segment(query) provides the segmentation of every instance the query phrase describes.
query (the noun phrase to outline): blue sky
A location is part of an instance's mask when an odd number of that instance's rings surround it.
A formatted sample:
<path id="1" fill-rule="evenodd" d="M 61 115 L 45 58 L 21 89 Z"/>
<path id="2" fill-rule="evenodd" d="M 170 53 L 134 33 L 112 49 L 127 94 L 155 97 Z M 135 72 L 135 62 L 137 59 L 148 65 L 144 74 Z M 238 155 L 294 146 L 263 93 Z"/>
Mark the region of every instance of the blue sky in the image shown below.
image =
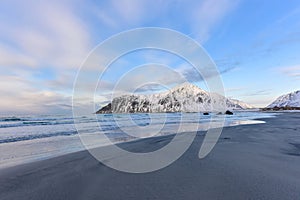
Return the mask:
<path id="1" fill-rule="evenodd" d="M 279 0 L 186 0 L 166 1 L 126 0 L 96 1 L 0 1 L 0 90 L 1 94 L 0 105 L 0 113 L 63 113 L 70 112 L 73 83 L 78 69 L 91 50 L 101 42 L 119 32 L 142 27 L 159 27 L 173 29 L 187 35 L 200 43 L 215 62 L 222 75 L 226 96 L 242 100 L 250 104 L 261 107 L 266 106 L 278 96 L 299 89 L 300 77 L 300 2 L 296 0 L 283 1 Z M 185 75 L 187 79 L 202 87 L 202 82 L 196 80 L 188 65 L 184 65 L 182 60 L 165 52 L 145 50 L 127 55 L 114 63 L 106 74 L 105 81 L 108 89 L 127 71 L 138 65 L 153 62 L 164 64 Z M 106 101 L 105 96 L 99 93 L 99 102 Z M 124 87 L 123 93 L 130 87 Z"/>

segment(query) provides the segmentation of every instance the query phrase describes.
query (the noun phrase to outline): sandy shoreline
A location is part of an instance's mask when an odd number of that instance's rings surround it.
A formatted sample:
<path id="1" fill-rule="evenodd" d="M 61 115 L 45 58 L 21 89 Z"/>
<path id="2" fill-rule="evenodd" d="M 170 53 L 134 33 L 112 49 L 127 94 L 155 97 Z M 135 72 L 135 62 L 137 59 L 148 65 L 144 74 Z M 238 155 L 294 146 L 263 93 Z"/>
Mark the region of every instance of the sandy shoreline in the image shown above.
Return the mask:
<path id="1" fill-rule="evenodd" d="M 109 168 L 98 162 L 86 151 L 74 153 L 46 160 L 0 170 L 0 199 L 137 199 L 272 199 L 299 199 L 300 193 L 300 113 L 284 113 L 274 118 L 263 119 L 268 123 L 263 124 L 235 126 L 224 128 L 220 140 L 209 156 L 201 160 L 197 157 L 203 138 L 202 134 L 198 135 L 192 145 L 182 157 L 171 165 L 161 170 L 145 174 L 131 174 L 119 172 Z M 157 138 L 150 138 L 122 144 L 125 148 L 137 152 L 148 151 L 159 148 L 169 142 L 172 136 L 164 136 Z"/>

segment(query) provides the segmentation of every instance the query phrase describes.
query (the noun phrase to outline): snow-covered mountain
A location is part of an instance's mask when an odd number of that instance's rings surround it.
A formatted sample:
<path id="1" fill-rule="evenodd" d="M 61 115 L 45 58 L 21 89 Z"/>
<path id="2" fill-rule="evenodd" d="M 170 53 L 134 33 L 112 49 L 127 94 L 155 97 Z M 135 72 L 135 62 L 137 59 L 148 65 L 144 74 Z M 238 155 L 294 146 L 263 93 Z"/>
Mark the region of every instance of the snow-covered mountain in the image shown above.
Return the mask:
<path id="1" fill-rule="evenodd" d="M 243 102 L 236 100 L 230 99 L 218 94 L 205 91 L 194 85 L 189 83 L 184 83 L 177 86 L 168 91 L 161 93 L 145 95 L 125 95 L 118 97 L 114 98 L 112 102 L 98 110 L 96 113 L 124 113 L 147 112 L 209 112 L 213 111 L 218 112 L 223 112 L 228 109 L 232 110 L 253 108 L 253 107 Z"/>
<path id="2" fill-rule="evenodd" d="M 244 102 L 239 100 L 233 99 L 229 99 L 233 104 L 238 105 L 239 108 L 240 106 L 240 109 L 251 109 L 255 108 L 255 107 Z"/>
<path id="3" fill-rule="evenodd" d="M 267 108 L 282 107 L 300 107 L 300 90 L 294 92 L 284 95 L 283 95 L 277 98 L 274 102 L 267 106 Z"/>

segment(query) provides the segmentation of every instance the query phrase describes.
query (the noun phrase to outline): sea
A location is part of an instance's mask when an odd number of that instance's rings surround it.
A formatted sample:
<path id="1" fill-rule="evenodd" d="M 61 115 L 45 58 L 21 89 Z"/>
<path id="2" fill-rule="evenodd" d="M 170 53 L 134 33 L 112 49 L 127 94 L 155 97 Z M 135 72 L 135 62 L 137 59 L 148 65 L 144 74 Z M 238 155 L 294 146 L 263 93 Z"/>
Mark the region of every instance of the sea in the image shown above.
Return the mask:
<path id="1" fill-rule="evenodd" d="M 254 111 L 243 111 L 236 112 L 232 115 L 222 115 L 215 113 L 211 113 L 207 116 L 202 113 L 159 113 L 107 114 L 75 116 L 65 115 L 30 115 L 8 116 L 0 116 L 0 168 L 4 168 L 31 162 L 50 158 L 99 146 L 110 145 L 107 143 L 96 140 L 99 134 L 105 134 L 113 144 L 151 137 L 158 137 L 163 135 L 176 134 L 178 131 L 188 133 L 195 130 L 196 124 L 196 131 L 203 131 L 220 126 L 220 122 L 224 120 L 224 126 L 235 126 L 249 124 L 264 123 L 263 118 L 275 117 L 275 113 L 270 113 Z M 83 134 L 95 139 L 95 143 L 88 147 L 81 142 L 79 135 Z M 75 123 L 80 125 L 80 134 L 79 134 L 76 128 Z"/>

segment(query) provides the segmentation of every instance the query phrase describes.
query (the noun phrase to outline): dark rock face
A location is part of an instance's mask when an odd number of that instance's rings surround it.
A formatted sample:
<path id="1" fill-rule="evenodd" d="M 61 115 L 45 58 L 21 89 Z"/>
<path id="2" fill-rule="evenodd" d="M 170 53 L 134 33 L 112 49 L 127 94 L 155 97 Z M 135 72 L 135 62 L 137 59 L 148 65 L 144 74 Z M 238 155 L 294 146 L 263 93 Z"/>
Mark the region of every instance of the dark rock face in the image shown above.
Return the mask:
<path id="1" fill-rule="evenodd" d="M 110 102 L 109 104 L 103 107 L 99 110 L 95 113 L 97 114 L 101 114 L 112 113 L 111 104 Z"/>
<path id="2" fill-rule="evenodd" d="M 228 110 L 224 113 L 227 115 L 233 115 L 233 112 L 232 112 Z"/>
<path id="3" fill-rule="evenodd" d="M 203 103 L 203 99 L 200 97 L 198 97 L 196 102 L 199 103 Z"/>
<path id="4" fill-rule="evenodd" d="M 290 110 L 300 110 L 300 107 L 292 107 L 288 106 L 280 107 L 276 106 L 272 108 L 263 108 L 260 110 L 265 111 L 275 111 Z"/>

